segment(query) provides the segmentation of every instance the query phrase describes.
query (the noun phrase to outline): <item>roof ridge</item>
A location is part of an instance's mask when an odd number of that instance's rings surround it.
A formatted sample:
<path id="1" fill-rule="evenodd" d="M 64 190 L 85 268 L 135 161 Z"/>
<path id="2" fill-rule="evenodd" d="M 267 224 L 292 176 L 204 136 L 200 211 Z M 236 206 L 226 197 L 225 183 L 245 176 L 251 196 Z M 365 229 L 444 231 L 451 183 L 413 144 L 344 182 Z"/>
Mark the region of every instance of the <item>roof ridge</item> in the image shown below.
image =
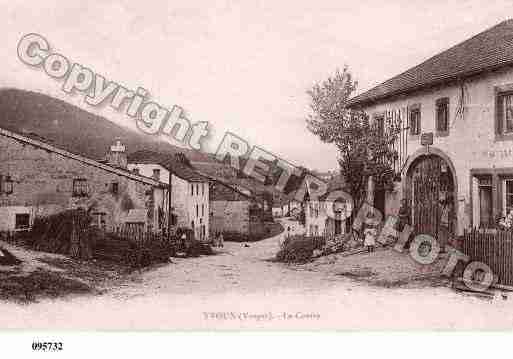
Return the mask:
<path id="1" fill-rule="evenodd" d="M 373 87 L 353 97 L 348 100 L 349 105 L 357 104 L 362 97 L 363 97 L 362 101 L 373 101 L 373 98 L 365 99 L 366 95 L 375 91 L 380 87 L 385 85 L 406 75 L 413 72 L 418 69 L 421 68 L 427 64 L 432 62 L 438 58 L 442 57 L 461 47 L 474 41 L 480 37 L 490 33 L 499 28 L 506 26 L 513 26 L 513 18 L 507 19 L 476 34 L 471 37 L 459 42 L 440 52 L 434 55 L 398 74 L 393 76 Z M 406 87 L 402 90 L 408 90 Z M 375 97 L 379 98 L 379 94 Z"/>

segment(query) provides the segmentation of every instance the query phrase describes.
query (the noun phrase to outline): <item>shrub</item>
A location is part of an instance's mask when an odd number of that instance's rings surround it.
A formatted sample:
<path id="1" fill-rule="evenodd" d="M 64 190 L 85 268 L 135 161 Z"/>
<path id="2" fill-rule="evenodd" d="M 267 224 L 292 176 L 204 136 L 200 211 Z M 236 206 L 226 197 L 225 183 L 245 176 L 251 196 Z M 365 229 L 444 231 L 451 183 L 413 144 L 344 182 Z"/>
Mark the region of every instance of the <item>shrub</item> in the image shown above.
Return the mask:
<path id="1" fill-rule="evenodd" d="M 276 255 L 276 260 L 281 262 L 288 263 L 306 263 L 312 258 L 314 250 L 322 248 L 324 241 L 321 237 L 306 237 L 297 235 L 289 237 L 283 242 L 279 251 Z"/>

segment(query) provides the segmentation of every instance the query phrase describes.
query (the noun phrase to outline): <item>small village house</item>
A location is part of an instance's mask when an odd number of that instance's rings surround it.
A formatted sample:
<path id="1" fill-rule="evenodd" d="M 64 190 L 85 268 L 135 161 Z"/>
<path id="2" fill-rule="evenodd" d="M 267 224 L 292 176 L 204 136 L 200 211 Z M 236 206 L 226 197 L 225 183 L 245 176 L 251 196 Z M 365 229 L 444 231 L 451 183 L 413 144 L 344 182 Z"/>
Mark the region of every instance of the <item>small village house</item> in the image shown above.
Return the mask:
<path id="1" fill-rule="evenodd" d="M 398 214 L 400 199 L 406 198 L 410 214 L 410 220 L 416 232 L 428 233 L 437 236 L 441 220 L 441 203 L 448 202 L 450 207 L 449 222 L 450 232 L 460 236 L 465 228 L 494 226 L 497 218 L 511 212 L 513 206 L 513 20 L 507 20 L 451 48 L 351 99 L 349 104 L 351 108 L 364 110 L 385 132 L 393 122 L 401 127 L 402 131 L 394 146 L 400 156 L 394 165 L 398 180 L 394 190 L 389 192 L 377 189 L 375 193 L 375 206 L 386 214 Z"/>
<path id="2" fill-rule="evenodd" d="M 211 179 L 210 192 L 210 209 L 211 211 L 210 232 L 212 236 L 218 233 L 222 233 L 225 239 L 242 240 L 249 240 L 260 237 L 263 233 L 265 228 L 262 221 L 262 212 L 257 199 L 242 192 L 220 181 Z"/>
<path id="3" fill-rule="evenodd" d="M 348 213 L 349 209 L 345 200 L 341 198 L 331 199 L 328 193 L 339 190 L 343 188 L 338 186 L 331 182 L 328 187 L 328 191 L 323 195 L 316 198 L 311 197 L 307 189 L 304 203 L 306 236 L 312 236 L 335 237 L 347 233 L 347 225 L 349 224 Z"/>
<path id="4" fill-rule="evenodd" d="M 29 229 L 36 217 L 43 217 L 70 209 L 84 208 L 93 216 L 93 224 L 107 231 L 114 231 L 125 225 L 136 226 L 143 230 L 156 232 L 163 228 L 161 217 L 166 208 L 167 186 L 158 181 L 126 171 L 125 147 L 119 141 L 111 147 L 104 161 L 98 161 L 65 150 L 45 141 L 33 134 L 21 134 L 0 128 L 0 231 L 15 231 Z"/>
<path id="5" fill-rule="evenodd" d="M 169 224 L 171 230 L 175 230 L 179 227 L 189 228 L 194 231 L 195 238 L 204 241 L 209 241 L 210 226 L 209 221 L 210 206 L 209 201 L 210 196 L 209 191 L 209 179 L 199 173 L 188 163 L 187 159 L 183 154 L 169 155 L 151 151 L 139 151 L 131 154 L 128 158 L 128 169 L 133 172 L 152 177 L 153 179 L 168 184 L 170 188 L 170 198 L 171 208 L 169 212 L 171 213 Z"/>

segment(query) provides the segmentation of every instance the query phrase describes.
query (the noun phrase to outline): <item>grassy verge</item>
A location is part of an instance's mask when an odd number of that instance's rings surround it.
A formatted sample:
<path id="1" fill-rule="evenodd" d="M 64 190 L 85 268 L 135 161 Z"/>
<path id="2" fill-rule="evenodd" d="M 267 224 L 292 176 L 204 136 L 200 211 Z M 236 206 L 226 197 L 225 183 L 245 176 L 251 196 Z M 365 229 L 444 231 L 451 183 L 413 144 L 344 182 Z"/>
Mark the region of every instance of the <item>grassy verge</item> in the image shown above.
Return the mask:
<path id="1" fill-rule="evenodd" d="M 94 289 L 80 280 L 74 279 L 64 276 L 61 273 L 39 269 L 27 274 L 21 274 L 14 271 L 6 271 L 0 272 L 0 299 L 5 300 L 26 303 L 34 302 L 43 298 L 57 298 L 73 294 L 80 294 L 93 293 Z"/>

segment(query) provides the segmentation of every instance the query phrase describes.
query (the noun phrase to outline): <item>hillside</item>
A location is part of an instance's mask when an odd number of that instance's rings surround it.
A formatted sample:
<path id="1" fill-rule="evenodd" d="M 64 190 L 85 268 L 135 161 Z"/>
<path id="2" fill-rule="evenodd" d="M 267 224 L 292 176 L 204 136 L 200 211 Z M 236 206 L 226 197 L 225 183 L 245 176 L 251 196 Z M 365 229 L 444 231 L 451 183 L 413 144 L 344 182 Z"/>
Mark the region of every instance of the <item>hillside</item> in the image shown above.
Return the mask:
<path id="1" fill-rule="evenodd" d="M 115 138 L 120 138 L 127 148 L 128 153 L 144 149 L 158 150 L 165 153 L 171 153 L 184 152 L 191 161 L 211 161 L 210 157 L 197 151 L 180 148 L 159 140 L 152 136 L 124 128 L 104 118 L 86 111 L 68 103 L 44 94 L 16 89 L 2 89 L 0 93 L 0 126 L 9 130 L 26 134 L 36 134 L 43 139 L 69 151 L 96 159 L 102 159 Z"/>
<path id="2" fill-rule="evenodd" d="M 180 148 L 159 140 L 152 136 L 124 128 L 102 117 L 91 113 L 66 102 L 44 94 L 16 89 L 2 89 L 0 93 L 0 126 L 6 129 L 31 136 L 36 136 L 40 139 L 72 152 L 94 159 L 103 159 L 107 150 L 117 137 L 126 145 L 128 154 L 143 150 L 151 150 L 166 154 L 184 153 L 198 170 L 209 176 L 230 184 L 240 186 L 249 190 L 255 195 L 261 196 L 265 192 L 273 193 L 273 197 L 280 199 L 281 195 L 272 186 L 263 184 L 253 179 L 242 176 L 227 164 L 220 163 L 215 160 L 213 155 Z"/>

